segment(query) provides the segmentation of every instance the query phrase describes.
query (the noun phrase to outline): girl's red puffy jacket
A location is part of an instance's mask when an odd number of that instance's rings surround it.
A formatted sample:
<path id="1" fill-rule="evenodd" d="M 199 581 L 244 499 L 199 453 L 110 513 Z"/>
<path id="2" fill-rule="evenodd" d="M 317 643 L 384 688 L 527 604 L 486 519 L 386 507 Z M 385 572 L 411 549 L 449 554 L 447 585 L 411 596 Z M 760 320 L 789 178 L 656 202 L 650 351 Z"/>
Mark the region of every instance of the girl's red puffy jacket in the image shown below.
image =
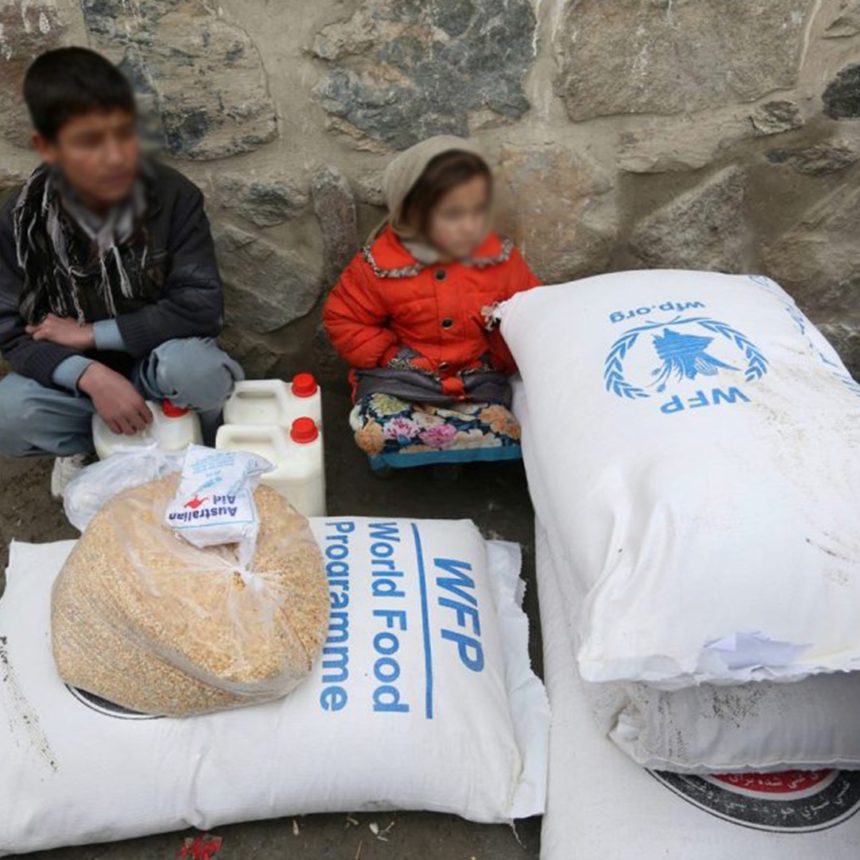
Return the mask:
<path id="1" fill-rule="evenodd" d="M 510 373 L 515 370 L 513 360 L 498 331 L 487 332 L 481 310 L 540 284 L 512 243 L 500 239 L 495 233 L 489 234 L 470 260 L 426 265 L 417 261 L 389 227 L 381 235 L 352 259 L 329 296 L 324 309 L 324 324 L 335 348 L 353 368 L 384 367 L 405 346 L 421 354 L 412 363 L 445 379 L 452 379 L 464 370 L 477 369 L 488 356 L 494 369 Z"/>

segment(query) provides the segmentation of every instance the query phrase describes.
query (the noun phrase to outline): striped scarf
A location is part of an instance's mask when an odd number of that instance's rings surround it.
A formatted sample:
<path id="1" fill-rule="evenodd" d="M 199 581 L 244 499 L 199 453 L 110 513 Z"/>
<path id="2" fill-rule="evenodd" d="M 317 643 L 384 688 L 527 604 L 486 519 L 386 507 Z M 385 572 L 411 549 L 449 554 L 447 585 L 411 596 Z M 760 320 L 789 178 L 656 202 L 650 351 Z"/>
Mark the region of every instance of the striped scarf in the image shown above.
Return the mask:
<path id="1" fill-rule="evenodd" d="M 133 278 L 128 275 L 120 249 L 133 238 L 146 207 L 146 193 L 142 179 L 138 181 L 130 200 L 113 208 L 102 218 L 87 210 L 68 187 L 59 171 L 42 164 L 30 177 L 19 195 L 12 215 L 18 263 L 24 273 L 24 284 L 19 301 L 19 312 L 27 323 L 37 323 L 49 313 L 66 318 L 75 318 L 82 325 L 86 320 L 82 299 L 86 290 L 95 288 L 100 295 L 109 316 L 116 317 L 115 290 L 126 299 L 140 295 L 143 288 L 140 275 L 145 269 L 146 246 L 144 242 Z M 91 270 L 95 256 L 98 266 L 98 276 L 95 282 Z M 88 241 L 82 243 L 76 233 L 82 234 Z"/>

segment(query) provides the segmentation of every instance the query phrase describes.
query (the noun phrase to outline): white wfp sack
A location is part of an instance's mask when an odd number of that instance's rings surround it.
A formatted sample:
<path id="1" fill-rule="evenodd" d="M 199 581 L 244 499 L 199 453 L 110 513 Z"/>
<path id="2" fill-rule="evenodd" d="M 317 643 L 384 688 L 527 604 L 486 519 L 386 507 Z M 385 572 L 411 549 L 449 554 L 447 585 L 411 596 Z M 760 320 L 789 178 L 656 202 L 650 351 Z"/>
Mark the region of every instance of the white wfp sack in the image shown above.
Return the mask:
<path id="1" fill-rule="evenodd" d="M 584 684 L 579 677 L 569 621 L 559 587 L 568 574 L 554 570 L 546 538 L 538 527 L 537 562 L 546 678 L 553 714 L 550 744 L 549 790 L 542 831 L 541 860 L 726 860 L 733 857 L 760 860 L 854 860 L 860 853 L 860 772 L 832 770 L 705 777 L 645 771 L 630 760 L 601 733 L 591 716 Z"/>
<path id="2" fill-rule="evenodd" d="M 793 683 L 754 682 L 738 685 L 703 684 L 674 691 L 660 691 L 643 682 L 577 682 L 578 712 L 590 711 L 600 735 L 613 739 L 633 760 L 644 767 L 683 773 L 710 773 L 779 771 L 788 768 L 820 769 L 829 767 L 860 768 L 860 676 L 859 672 L 821 674 Z M 565 643 L 570 655 L 575 636 L 569 620 L 578 616 L 582 598 L 577 579 L 560 560 L 552 565 L 549 558 L 564 559 L 561 541 L 546 533 L 543 523 L 551 519 L 549 495 L 541 485 L 532 450 L 527 444 L 524 453 L 541 536 L 538 570 L 539 598 L 556 604 L 553 617 L 566 619 Z M 514 410 L 521 423 L 525 440 L 531 436 L 532 422 L 522 382 L 514 384 Z M 585 735 L 597 737 L 590 729 Z"/>
<path id="3" fill-rule="evenodd" d="M 581 616 L 570 620 L 580 635 L 576 654 L 583 677 L 590 681 L 643 680 L 671 689 L 702 681 L 736 683 L 756 679 L 796 680 L 812 673 L 860 668 L 860 528 L 860 390 L 829 345 L 778 286 L 766 278 L 679 271 L 640 271 L 605 275 L 518 295 L 501 308 L 502 331 L 520 367 L 532 419 L 525 441 L 530 483 L 545 488 L 546 524 L 585 600 Z"/>
<path id="4" fill-rule="evenodd" d="M 504 821 L 543 812 L 549 712 L 543 687 L 530 670 L 527 651 L 528 624 L 520 606 L 519 554 L 515 545 L 483 541 L 471 522 L 331 518 L 311 523 L 325 555 L 333 609 L 323 658 L 307 681 L 285 699 L 259 706 L 188 719 L 160 719 L 128 712 L 64 687 L 57 676 L 48 639 L 51 584 L 73 544 L 13 545 L 7 591 L 0 603 L 0 854 L 117 839 L 193 826 L 206 830 L 228 822 L 318 812 L 417 808 L 455 813 L 477 821 Z"/>

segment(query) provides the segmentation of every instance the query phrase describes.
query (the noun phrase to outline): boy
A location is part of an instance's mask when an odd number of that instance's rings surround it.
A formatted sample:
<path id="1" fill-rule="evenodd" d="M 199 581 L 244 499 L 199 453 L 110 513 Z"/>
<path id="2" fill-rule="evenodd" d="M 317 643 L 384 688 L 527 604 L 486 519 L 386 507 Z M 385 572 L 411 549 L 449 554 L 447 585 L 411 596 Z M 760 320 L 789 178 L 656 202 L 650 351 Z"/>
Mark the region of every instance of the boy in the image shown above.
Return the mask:
<path id="1" fill-rule="evenodd" d="M 153 421 L 145 400 L 165 400 L 200 411 L 205 434 L 211 442 L 223 403 L 242 374 L 241 368 L 213 342 L 222 325 L 222 288 L 200 190 L 176 171 L 141 158 L 132 88 L 119 70 L 100 55 L 84 48 L 64 48 L 45 53 L 33 62 L 24 81 L 24 96 L 34 124 L 33 143 L 42 161 L 19 194 L 12 195 L 0 212 L 0 351 L 15 372 L 0 380 L 0 453 L 10 456 L 56 455 L 51 491 L 58 496 L 92 450 L 91 419 L 96 411 L 115 432 L 133 435 Z"/>

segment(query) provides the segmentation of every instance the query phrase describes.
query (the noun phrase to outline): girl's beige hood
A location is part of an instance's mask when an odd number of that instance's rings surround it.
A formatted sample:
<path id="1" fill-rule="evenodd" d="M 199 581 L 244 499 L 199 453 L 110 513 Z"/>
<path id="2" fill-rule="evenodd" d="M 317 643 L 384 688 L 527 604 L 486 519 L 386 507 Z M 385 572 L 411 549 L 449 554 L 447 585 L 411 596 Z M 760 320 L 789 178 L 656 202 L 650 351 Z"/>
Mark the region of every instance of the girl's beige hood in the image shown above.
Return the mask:
<path id="1" fill-rule="evenodd" d="M 463 151 L 473 153 L 484 159 L 486 155 L 477 144 L 465 138 L 451 135 L 439 135 L 427 139 L 405 150 L 392 159 L 384 170 L 382 181 L 382 190 L 389 213 L 384 223 L 375 230 L 371 238 L 379 233 L 383 226 L 390 224 L 397 234 L 402 234 L 402 206 L 405 199 L 428 165 L 436 157 L 449 151 Z"/>

